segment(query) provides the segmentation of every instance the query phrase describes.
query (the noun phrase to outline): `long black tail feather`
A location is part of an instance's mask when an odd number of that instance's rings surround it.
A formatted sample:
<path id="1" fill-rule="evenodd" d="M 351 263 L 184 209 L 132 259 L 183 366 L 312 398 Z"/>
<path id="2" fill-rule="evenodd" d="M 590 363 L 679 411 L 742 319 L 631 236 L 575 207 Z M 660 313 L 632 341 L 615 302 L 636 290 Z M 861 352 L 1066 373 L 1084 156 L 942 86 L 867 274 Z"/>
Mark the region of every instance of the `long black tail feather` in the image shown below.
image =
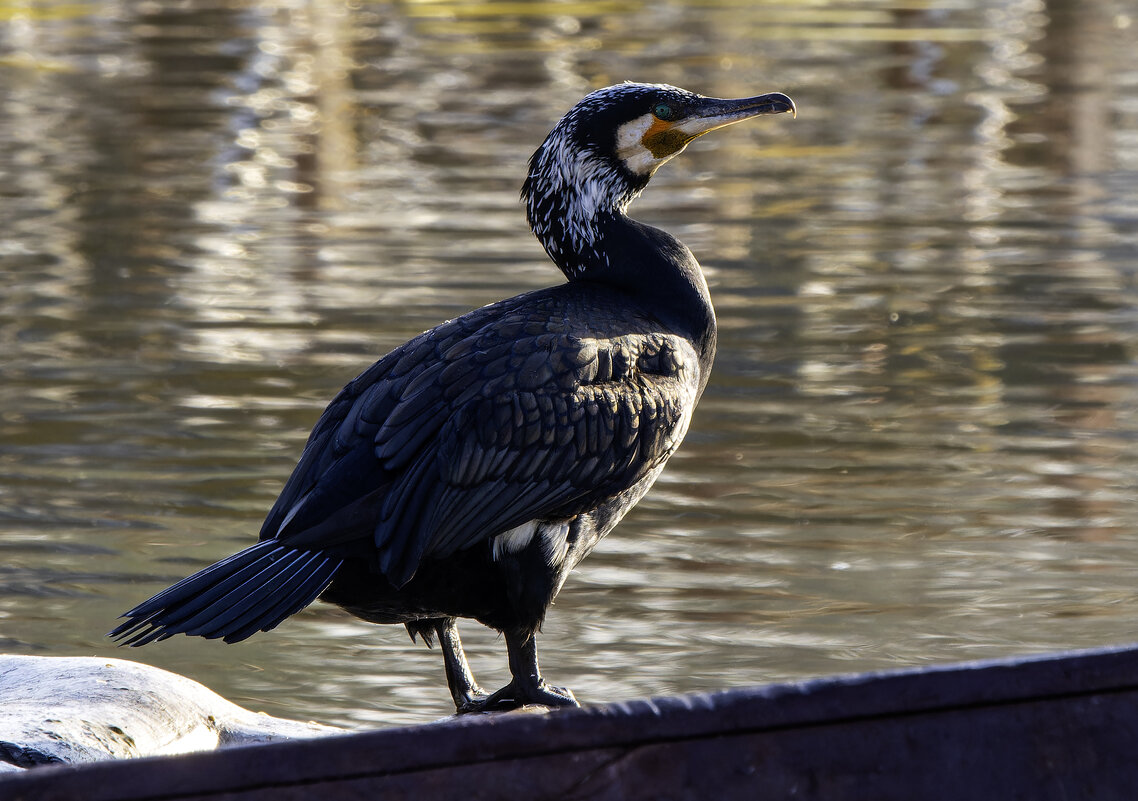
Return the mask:
<path id="1" fill-rule="evenodd" d="M 312 602 L 329 584 L 343 560 L 318 551 L 297 550 L 282 545 L 274 540 L 266 540 L 195 573 L 154 596 L 123 615 L 127 620 L 107 634 L 124 645 L 140 646 L 181 633 L 234 643 L 245 639 L 258 631 L 267 631 Z"/>

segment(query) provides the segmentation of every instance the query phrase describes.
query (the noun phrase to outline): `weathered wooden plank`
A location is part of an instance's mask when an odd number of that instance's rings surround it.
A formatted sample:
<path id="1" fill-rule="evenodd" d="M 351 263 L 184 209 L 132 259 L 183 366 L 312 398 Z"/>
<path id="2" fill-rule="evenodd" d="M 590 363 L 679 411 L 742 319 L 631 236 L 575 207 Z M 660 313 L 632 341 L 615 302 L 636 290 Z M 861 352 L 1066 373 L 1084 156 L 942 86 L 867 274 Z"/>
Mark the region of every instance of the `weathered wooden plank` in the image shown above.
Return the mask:
<path id="1" fill-rule="evenodd" d="M 517 713 L 457 719 L 429 725 L 144 760 L 41 769 L 0 780 L 0 799 L 112 801 L 349 799 L 753 799 L 758 798 L 889 799 L 1111 799 L 1131 797 L 1138 780 L 1138 648 L 1116 649 L 844 677 L 536 714 Z"/>

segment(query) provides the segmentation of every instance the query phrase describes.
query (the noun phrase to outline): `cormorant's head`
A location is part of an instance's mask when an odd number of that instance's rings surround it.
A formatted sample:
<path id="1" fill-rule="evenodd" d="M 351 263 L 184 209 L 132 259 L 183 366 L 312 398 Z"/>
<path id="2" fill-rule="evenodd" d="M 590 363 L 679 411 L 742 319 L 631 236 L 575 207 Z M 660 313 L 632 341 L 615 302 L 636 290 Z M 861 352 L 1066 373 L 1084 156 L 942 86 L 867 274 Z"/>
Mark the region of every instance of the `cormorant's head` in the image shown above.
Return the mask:
<path id="1" fill-rule="evenodd" d="M 522 193 L 527 205 L 527 216 L 536 235 L 559 266 L 570 275 L 579 269 L 573 262 L 590 243 L 592 223 L 605 213 L 623 213 L 661 164 L 683 151 L 690 141 L 712 130 L 756 116 L 795 111 L 794 102 L 781 92 L 740 99 L 709 98 L 669 85 L 625 83 L 598 90 L 586 96 L 563 117 L 533 155 Z"/>
<path id="2" fill-rule="evenodd" d="M 626 173 L 631 183 L 645 183 L 661 164 L 682 152 L 693 139 L 715 129 L 759 115 L 796 111 L 790 98 L 780 93 L 735 100 L 709 98 L 672 86 L 627 83 L 596 91 L 584 98 L 562 121 L 581 150 L 611 159 L 616 168 Z"/>

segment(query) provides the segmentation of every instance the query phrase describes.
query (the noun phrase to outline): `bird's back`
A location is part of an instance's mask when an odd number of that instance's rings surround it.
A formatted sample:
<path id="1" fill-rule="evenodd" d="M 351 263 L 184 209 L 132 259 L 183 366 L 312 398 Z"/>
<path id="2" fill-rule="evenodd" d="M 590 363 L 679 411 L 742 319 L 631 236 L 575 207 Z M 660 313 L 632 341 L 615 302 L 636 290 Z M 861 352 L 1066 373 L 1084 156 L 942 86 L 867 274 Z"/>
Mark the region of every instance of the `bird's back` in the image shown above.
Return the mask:
<path id="1" fill-rule="evenodd" d="M 494 538 L 532 521 L 567 520 L 608 503 L 656 472 L 681 441 L 701 385 L 698 355 L 689 341 L 664 329 L 660 322 L 622 293 L 594 285 L 573 283 L 521 295 L 471 312 L 417 336 L 382 359 L 344 388 L 322 415 L 293 474 L 262 528 L 261 536 L 297 548 L 321 549 L 345 557 L 365 557 L 397 587 L 410 580 L 424 560 L 438 559 L 472 547 L 494 547 Z"/>

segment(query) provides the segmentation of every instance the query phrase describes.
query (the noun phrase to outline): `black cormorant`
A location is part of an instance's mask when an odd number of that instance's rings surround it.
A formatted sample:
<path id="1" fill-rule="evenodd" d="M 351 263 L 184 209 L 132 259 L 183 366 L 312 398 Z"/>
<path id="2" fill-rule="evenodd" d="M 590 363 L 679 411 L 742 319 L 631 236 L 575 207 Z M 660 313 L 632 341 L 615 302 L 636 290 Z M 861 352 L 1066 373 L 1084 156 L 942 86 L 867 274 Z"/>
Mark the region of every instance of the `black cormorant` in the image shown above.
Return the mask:
<path id="1" fill-rule="evenodd" d="M 710 372 L 716 345 L 716 321 L 703 273 L 690 251 L 672 235 L 627 218 L 625 211 L 660 166 L 705 132 L 759 115 L 796 111 L 792 100 L 779 92 L 734 100 L 709 98 L 667 85 L 625 83 L 591 92 L 564 116 L 533 155 L 522 191 L 531 228 L 568 282 L 498 302 L 439 325 L 395 349 L 346 386 L 323 412 L 290 479 L 263 524 L 258 543 L 191 576 L 131 610 L 111 635 L 134 647 L 182 633 L 235 642 L 269 629 L 320 597 L 369 622 L 404 624 L 412 637 L 440 641 L 450 693 L 459 712 L 512 708 L 531 703 L 553 706 L 576 705 L 572 692 L 547 685 L 538 669 L 535 635 L 568 573 L 648 490 L 682 440 Z M 513 681 L 490 695 L 478 686 L 465 659 L 456 625 L 456 617 L 472 618 L 503 633 Z"/>

